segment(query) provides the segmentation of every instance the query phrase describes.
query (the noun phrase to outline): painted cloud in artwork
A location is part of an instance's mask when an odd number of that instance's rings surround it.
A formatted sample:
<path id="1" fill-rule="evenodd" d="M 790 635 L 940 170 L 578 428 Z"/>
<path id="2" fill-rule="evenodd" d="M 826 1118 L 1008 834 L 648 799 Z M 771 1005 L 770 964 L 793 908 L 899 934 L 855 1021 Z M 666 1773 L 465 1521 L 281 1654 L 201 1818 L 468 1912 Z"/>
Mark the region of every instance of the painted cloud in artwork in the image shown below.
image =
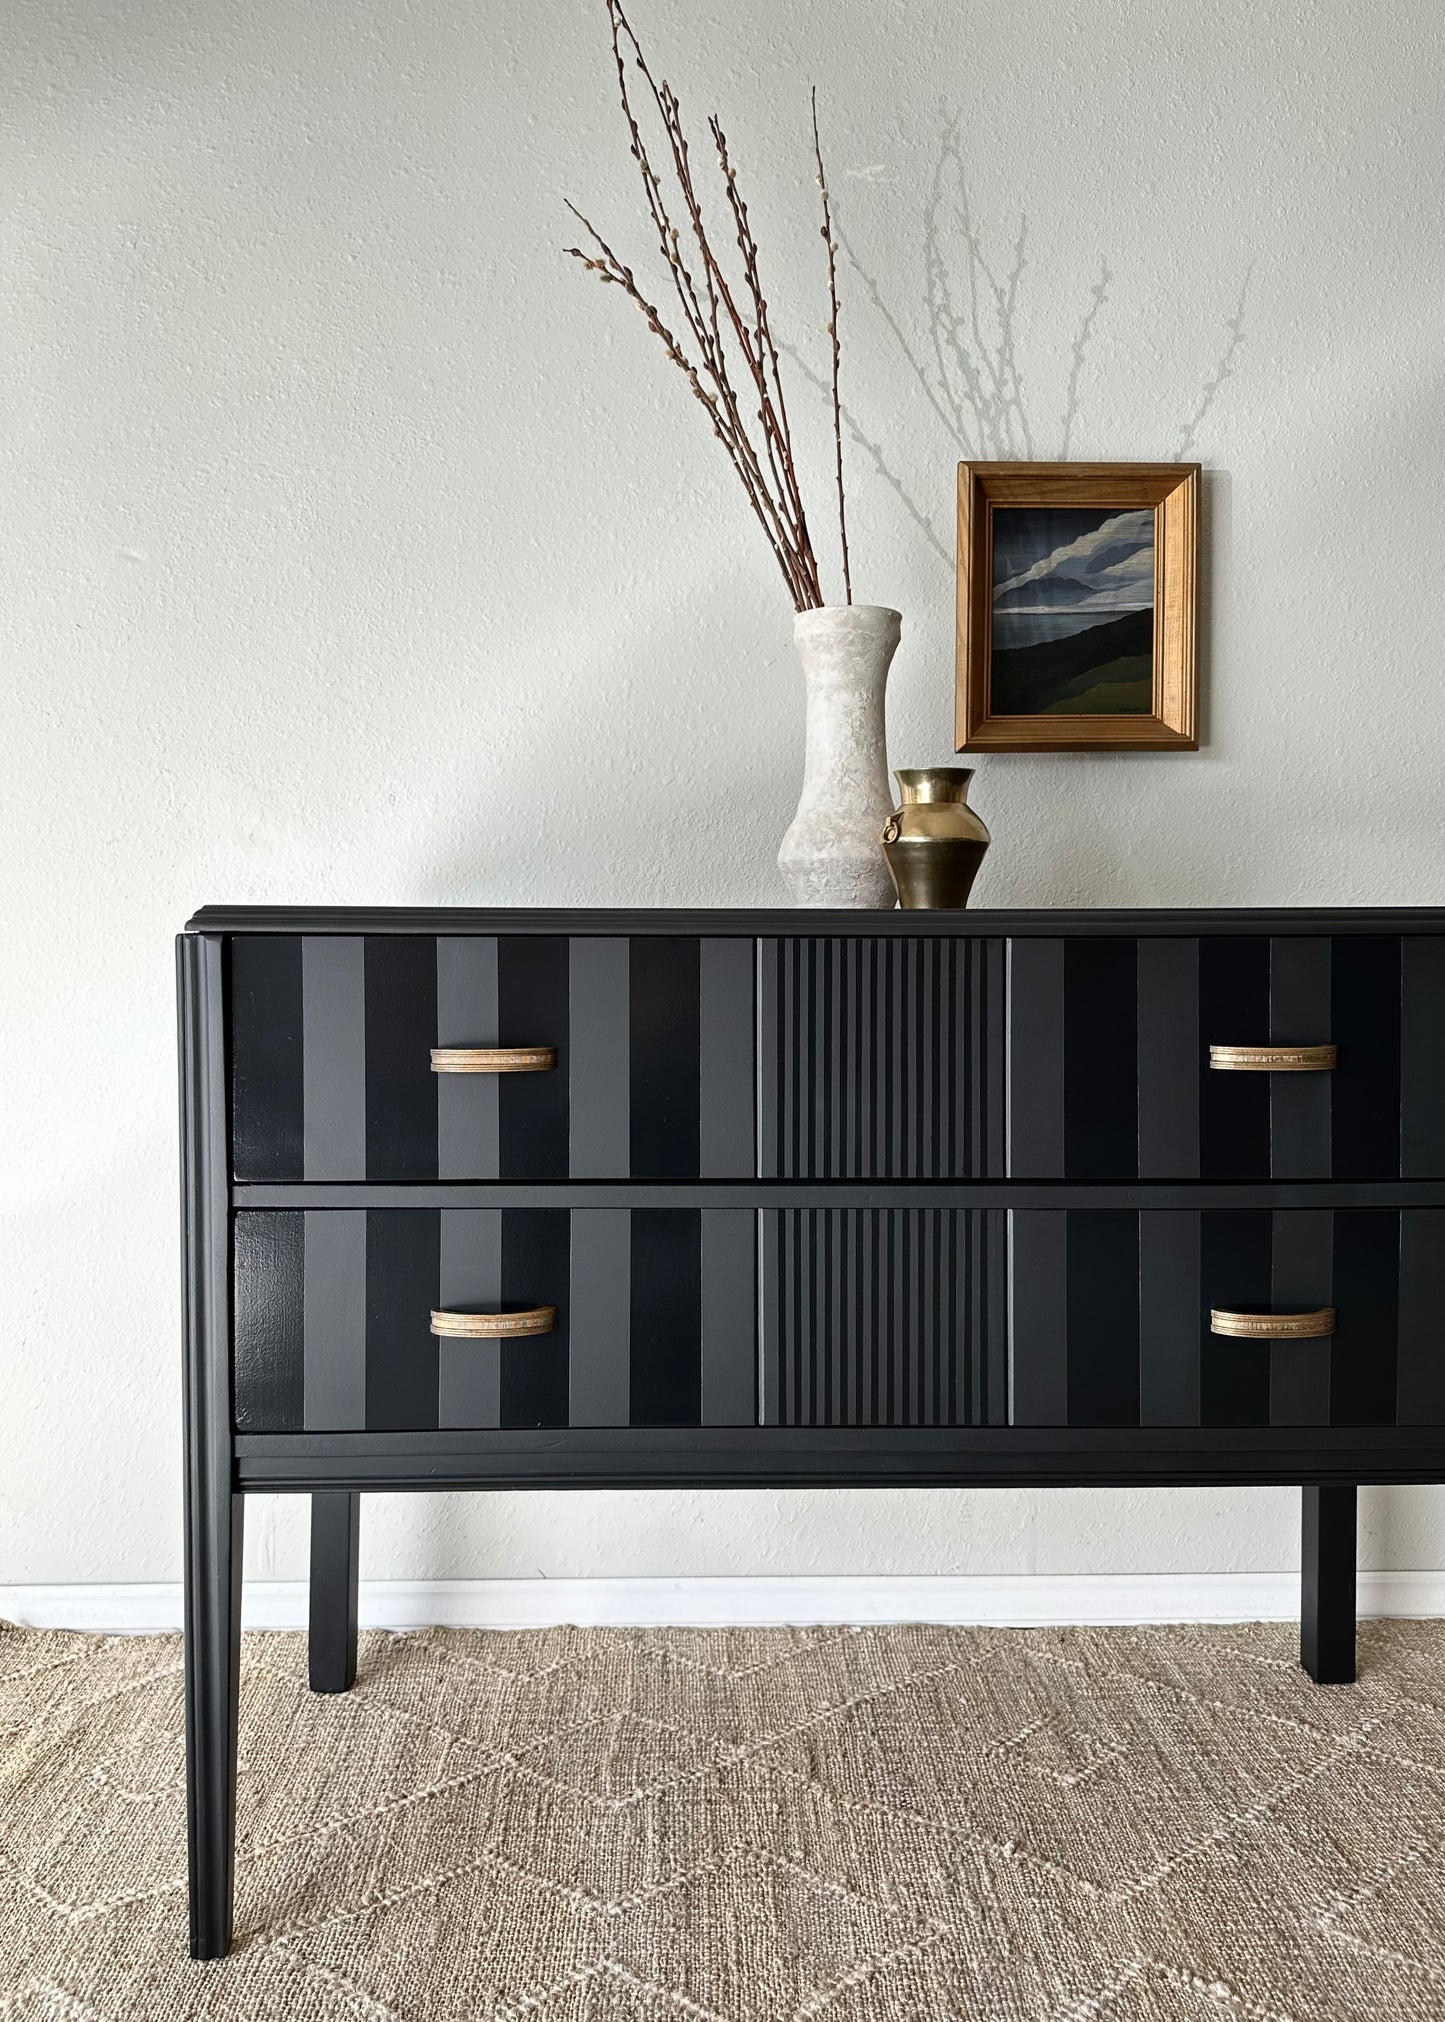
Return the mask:
<path id="1" fill-rule="evenodd" d="M 1142 610 L 1152 605 L 1154 590 L 1154 515 L 1151 509 L 1118 513 L 1033 559 L 1000 581 L 997 566 L 1005 558 L 996 551 L 993 608 L 1018 614 L 1067 611 L 1118 612 Z"/>

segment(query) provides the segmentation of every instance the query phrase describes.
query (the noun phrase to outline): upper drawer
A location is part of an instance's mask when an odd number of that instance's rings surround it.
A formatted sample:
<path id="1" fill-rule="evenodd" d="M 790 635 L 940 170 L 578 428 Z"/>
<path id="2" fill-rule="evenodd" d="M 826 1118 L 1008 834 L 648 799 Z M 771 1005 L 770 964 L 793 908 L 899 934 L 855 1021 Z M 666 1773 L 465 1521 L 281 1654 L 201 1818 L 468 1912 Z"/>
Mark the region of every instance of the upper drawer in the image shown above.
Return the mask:
<path id="1" fill-rule="evenodd" d="M 233 1171 L 250 1182 L 747 1178 L 754 1174 L 754 944 L 750 939 L 651 937 L 243 935 L 228 941 Z M 550 1048 L 556 1064 L 531 1072 L 434 1072 L 433 1048 Z"/>
<path id="2" fill-rule="evenodd" d="M 1009 945 L 1009 1175 L 1024 1179 L 1261 1181 L 1271 1179 L 1445 1178 L 1445 939 L 1434 936 L 1262 936 L 1017 938 Z M 1262 1048 L 1335 1048 L 1334 1065 L 1301 1072 L 1211 1065 L 1211 1047 Z"/>

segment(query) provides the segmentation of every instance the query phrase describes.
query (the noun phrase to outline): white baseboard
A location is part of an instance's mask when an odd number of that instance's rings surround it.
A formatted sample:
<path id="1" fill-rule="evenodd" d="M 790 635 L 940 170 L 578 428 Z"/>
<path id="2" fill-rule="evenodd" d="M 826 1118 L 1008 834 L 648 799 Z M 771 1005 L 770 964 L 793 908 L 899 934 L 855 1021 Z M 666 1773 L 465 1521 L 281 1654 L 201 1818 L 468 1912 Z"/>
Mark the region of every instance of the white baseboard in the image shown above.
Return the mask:
<path id="1" fill-rule="evenodd" d="M 1259 1573 L 1039 1576 L 660 1578 L 362 1581 L 359 1616 L 364 1627 L 407 1629 L 435 1626 L 516 1629 L 567 1623 L 604 1626 L 756 1626 L 919 1622 L 1011 1626 L 1288 1620 L 1299 1613 L 1299 1582 L 1294 1572 Z M 24 1626 L 118 1633 L 160 1632 L 181 1627 L 179 1583 L 0 1586 L 0 1620 Z M 1445 1617 L 1445 1571 L 1365 1572 L 1359 1575 L 1358 1607 L 1361 1617 Z M 296 1630 L 306 1627 L 306 1583 L 252 1581 L 245 1588 L 243 1618 L 248 1629 Z"/>

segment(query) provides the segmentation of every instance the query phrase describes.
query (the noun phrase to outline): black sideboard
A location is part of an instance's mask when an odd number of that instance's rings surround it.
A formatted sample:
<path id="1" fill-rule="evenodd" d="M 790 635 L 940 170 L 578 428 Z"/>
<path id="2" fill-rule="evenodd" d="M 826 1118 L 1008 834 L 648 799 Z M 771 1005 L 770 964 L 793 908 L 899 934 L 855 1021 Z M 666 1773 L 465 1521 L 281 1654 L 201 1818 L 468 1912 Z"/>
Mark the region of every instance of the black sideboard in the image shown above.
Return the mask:
<path id="1" fill-rule="evenodd" d="M 1322 1682 L 1354 1678 L 1355 1485 L 1441 1480 L 1445 1415 L 1445 912 L 746 913 L 206 908 L 179 937 L 185 1267 L 187 1708 L 192 1952 L 216 1957 L 231 1937 L 242 1515 L 248 1490 L 312 1496 L 311 1684 L 343 1691 L 355 1677 L 359 1491 L 369 1489 L 673 1485 L 1298 1484 L 1303 1488 L 1302 1662 Z"/>

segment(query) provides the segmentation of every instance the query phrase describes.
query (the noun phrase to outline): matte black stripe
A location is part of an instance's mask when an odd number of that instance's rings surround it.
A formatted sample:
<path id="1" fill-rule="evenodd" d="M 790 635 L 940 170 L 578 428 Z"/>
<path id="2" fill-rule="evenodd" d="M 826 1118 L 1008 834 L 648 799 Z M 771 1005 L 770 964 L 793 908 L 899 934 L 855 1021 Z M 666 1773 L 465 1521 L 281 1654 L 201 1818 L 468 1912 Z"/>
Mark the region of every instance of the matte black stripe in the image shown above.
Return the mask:
<path id="1" fill-rule="evenodd" d="M 1009 1222 L 1010 1270 L 1010 1423 L 1021 1426 L 1064 1426 L 1068 1420 L 1068 1309 L 1067 1305 L 1068 1217 L 1063 1211 L 1010 1211 Z"/>
<path id="2" fill-rule="evenodd" d="M 430 1052 L 436 1041 L 437 1013 L 436 950 L 432 940 L 408 936 L 372 936 L 365 942 L 366 1108 L 367 1180 L 435 1180 L 438 1176 L 438 1099 Z"/>
<path id="3" fill-rule="evenodd" d="M 1311 1311 L 1333 1304 L 1333 1216 L 1328 1209 L 1277 1213 L 1272 1216 L 1272 1310 L 1281 1313 Z M 1332 1343 L 1329 1336 L 1269 1343 L 1271 1425 L 1327 1425 L 1330 1421 Z M 1313 1078 L 1288 1074 L 1280 1079 L 1292 1080 Z M 1318 945 L 1302 940 L 1300 946 Z"/>
<path id="4" fill-rule="evenodd" d="M 990 1209 L 974 1212 L 987 1244 L 986 1291 L 987 1319 L 985 1386 L 978 1422 L 1001 1426 L 1009 1423 L 1009 1315 L 1008 1292 L 1009 1251 L 1007 1210 Z"/>
<path id="5" fill-rule="evenodd" d="M 1139 1215 L 1129 1211 L 1101 1210 L 1069 1214 L 1067 1231 L 1068 1421 L 1070 1425 L 1138 1425 L 1140 1412 Z"/>
<path id="6" fill-rule="evenodd" d="M 1193 939 L 1156 938 L 1137 942 L 1138 1170 L 1141 1179 L 1195 1178 L 1199 1174 L 1200 1140 L 1199 943 Z"/>
<path id="7" fill-rule="evenodd" d="M 1064 1173 L 1064 944 L 1060 939 L 1011 940 L 1008 946 L 1009 1061 L 1009 1175 L 1017 1178 L 1060 1179 Z"/>
<path id="8" fill-rule="evenodd" d="M 700 958 L 698 941 L 680 937 L 635 937 L 630 944 L 630 1116 L 632 1173 L 638 1178 L 697 1178 L 699 1174 L 699 1109 Z"/>
<path id="9" fill-rule="evenodd" d="M 1400 1271 L 1397 1423 L 1401 1425 L 1445 1425 L 1445 1217 L 1439 1210 L 1407 1209 L 1400 1213 Z"/>
<path id="10" fill-rule="evenodd" d="M 783 1110 L 780 1095 L 780 1061 L 784 1051 L 779 985 L 780 944 L 771 938 L 757 941 L 758 1008 L 757 1019 L 758 1046 L 757 1059 L 759 1177 L 776 1178 L 786 1169 L 780 1157 L 780 1141 L 783 1125 Z"/>
<path id="11" fill-rule="evenodd" d="M 252 1211 L 234 1217 L 234 1411 L 237 1430 L 278 1432 L 303 1430 L 303 1216 L 291 1211 Z"/>
<path id="12" fill-rule="evenodd" d="M 496 1312 L 502 1309 L 501 1238 L 502 1213 L 496 1209 L 442 1211 L 440 1218 L 439 1307 L 450 1311 Z M 438 1337 L 438 1426 L 494 1428 L 500 1425 L 500 1341 Z"/>
<path id="13" fill-rule="evenodd" d="M 523 1309 L 551 1303 L 558 1308 L 555 1332 L 504 1340 L 500 1344 L 500 1421 L 503 1428 L 564 1427 L 569 1419 L 569 1350 L 571 1310 L 570 1263 L 571 1214 L 561 1209 L 503 1210 L 502 1221 L 502 1289 L 504 1309 Z"/>
<path id="14" fill-rule="evenodd" d="M 438 1359 L 436 1338 L 430 1332 L 430 1315 L 439 1302 L 439 1212 L 431 1210 L 388 1209 L 366 1211 L 366 1428 L 370 1431 L 424 1429 L 437 1427 Z"/>
<path id="15" fill-rule="evenodd" d="M 761 1256 L 759 1309 L 761 1342 L 760 1363 L 761 1374 L 759 1423 L 768 1427 L 782 1423 L 783 1393 L 782 1373 L 786 1364 L 788 1323 L 782 1261 L 783 1216 L 781 1211 L 764 1209 L 758 1215 Z"/>
<path id="16" fill-rule="evenodd" d="M 1197 1426 L 1201 1423 L 1200 1331 L 1201 1293 L 1200 1220 L 1194 1212 L 1164 1209 L 1140 1213 L 1140 1425 Z M 1191 1089 L 1197 1089 L 1197 1063 L 1191 1061 Z"/>
<path id="17" fill-rule="evenodd" d="M 1270 1040 L 1277 1044 L 1326 1044 L 1332 1036 L 1331 975 L 1331 944 L 1326 938 L 1279 937 L 1270 941 Z M 1331 1177 L 1331 1072 L 1283 1072 L 1263 1077 L 1269 1083 L 1271 1111 L 1271 1175 L 1282 1179 Z"/>
<path id="18" fill-rule="evenodd" d="M 1265 1073 L 1216 1070 L 1209 1068 L 1210 1046 L 1261 1044 L 1269 1029 L 1269 942 L 1262 937 L 1229 936 L 1202 939 L 1199 945 L 1200 985 L 1200 1178 L 1207 1181 L 1263 1180 L 1269 1175 L 1269 1109 L 1271 1076 Z"/>
<path id="19" fill-rule="evenodd" d="M 1411 937 L 1402 942 L 1401 1079 L 1402 1131 L 1402 1175 L 1411 1178 L 1445 1177 L 1445 1045 L 1441 1042 L 1445 1021 L 1445 936 Z"/>
<path id="20" fill-rule="evenodd" d="M 362 1180 L 366 1178 L 366 1044 L 364 962 L 365 941 L 359 937 L 309 936 L 302 938 L 304 1122 L 304 1167 L 307 1180 Z"/>
<path id="21" fill-rule="evenodd" d="M 436 1045 L 444 1047 L 485 1047 L 499 1045 L 497 942 L 493 937 L 440 937 L 436 943 L 437 995 Z M 499 1077 L 488 1074 L 444 1074 L 435 1076 L 438 1125 L 438 1174 L 442 1179 L 493 1179 L 499 1176 Z"/>
<path id="22" fill-rule="evenodd" d="M 1332 1075 L 1334 1174 L 1340 1178 L 1390 1178 L 1401 1171 L 1401 945 L 1398 938 L 1336 938 L 1332 953 L 1332 1033 L 1339 1049 L 1338 1066 Z"/>
<path id="23" fill-rule="evenodd" d="M 1004 1178 L 1007 1170 L 1007 1086 L 1008 1032 L 1006 943 L 993 937 L 985 943 L 985 999 L 981 1024 L 985 1051 L 988 1112 L 985 1136 L 985 1157 L 972 1177 Z M 951 963 L 957 961 L 957 943 L 946 943 Z M 950 1176 L 959 1169 L 951 1162 L 945 1169 Z"/>
<path id="24" fill-rule="evenodd" d="M 1331 1346 L 1331 1425 L 1352 1427 L 1393 1425 L 1396 1421 L 1400 1247 L 1399 1214 L 1381 1209 L 1347 1209 L 1334 1213 L 1334 1290 L 1338 1325 Z"/>
<path id="25" fill-rule="evenodd" d="M 1071 1178 L 1087 1180 L 1133 1177 L 1138 1169 L 1137 943 L 1125 939 L 1066 942 L 1064 951 L 1065 1173 Z"/>
<path id="26" fill-rule="evenodd" d="M 699 943 L 700 1036 L 699 1045 L 699 1174 L 706 1178 L 749 1177 L 755 1172 L 754 943 L 744 939 L 710 939 Z M 840 963 L 847 944 L 835 943 L 835 952 Z"/>
<path id="27" fill-rule="evenodd" d="M 359 1210 L 307 1210 L 296 1218 L 304 1223 L 305 1276 L 304 1299 L 305 1366 L 303 1423 L 306 1431 L 363 1430 L 366 1422 L 366 1212 Z"/>
<path id="28" fill-rule="evenodd" d="M 510 936 L 498 941 L 499 1044 L 503 1046 L 554 1046 L 558 1065 L 550 1071 L 505 1074 L 499 1078 L 499 1154 L 502 1179 L 544 1181 L 568 1178 L 569 1033 L 569 949 L 565 938 Z"/>
<path id="29" fill-rule="evenodd" d="M 1254 1210 L 1208 1210 L 1200 1216 L 1201 1230 L 1201 1415 L 1204 1426 L 1265 1426 L 1269 1420 L 1270 1363 L 1268 1342 L 1213 1334 L 1210 1329 L 1211 1309 L 1268 1312 L 1272 1310 L 1272 1236 L 1270 1215 Z M 1263 1076 L 1223 1074 L 1219 1080 L 1264 1080 Z"/>
<path id="30" fill-rule="evenodd" d="M 700 1212 L 694 1208 L 636 1210 L 632 1215 L 630 1424 L 637 1425 L 698 1425 L 701 1413 L 701 1361 Z"/>
<path id="31" fill-rule="evenodd" d="M 625 938 L 601 937 L 573 938 L 569 944 L 569 1101 L 570 1175 L 575 1178 L 627 1177 L 631 1171 L 630 1122 L 630 944 Z"/>
<path id="32" fill-rule="evenodd" d="M 701 1422 L 706 1425 L 749 1425 L 756 1422 L 757 1316 L 757 1215 L 746 1209 L 701 1210 Z"/>
<path id="33" fill-rule="evenodd" d="M 302 945 L 300 936 L 240 936 L 227 943 L 230 972 L 230 1030 L 233 1170 L 239 1180 L 276 1183 L 298 1180 L 304 1176 L 304 1141 Z"/>
<path id="34" fill-rule="evenodd" d="M 601 1209 L 576 1211 L 571 1218 L 569 1423 L 578 1426 L 622 1425 L 628 1423 L 630 1393 L 631 1271 L 631 1216 L 628 1210 Z"/>

